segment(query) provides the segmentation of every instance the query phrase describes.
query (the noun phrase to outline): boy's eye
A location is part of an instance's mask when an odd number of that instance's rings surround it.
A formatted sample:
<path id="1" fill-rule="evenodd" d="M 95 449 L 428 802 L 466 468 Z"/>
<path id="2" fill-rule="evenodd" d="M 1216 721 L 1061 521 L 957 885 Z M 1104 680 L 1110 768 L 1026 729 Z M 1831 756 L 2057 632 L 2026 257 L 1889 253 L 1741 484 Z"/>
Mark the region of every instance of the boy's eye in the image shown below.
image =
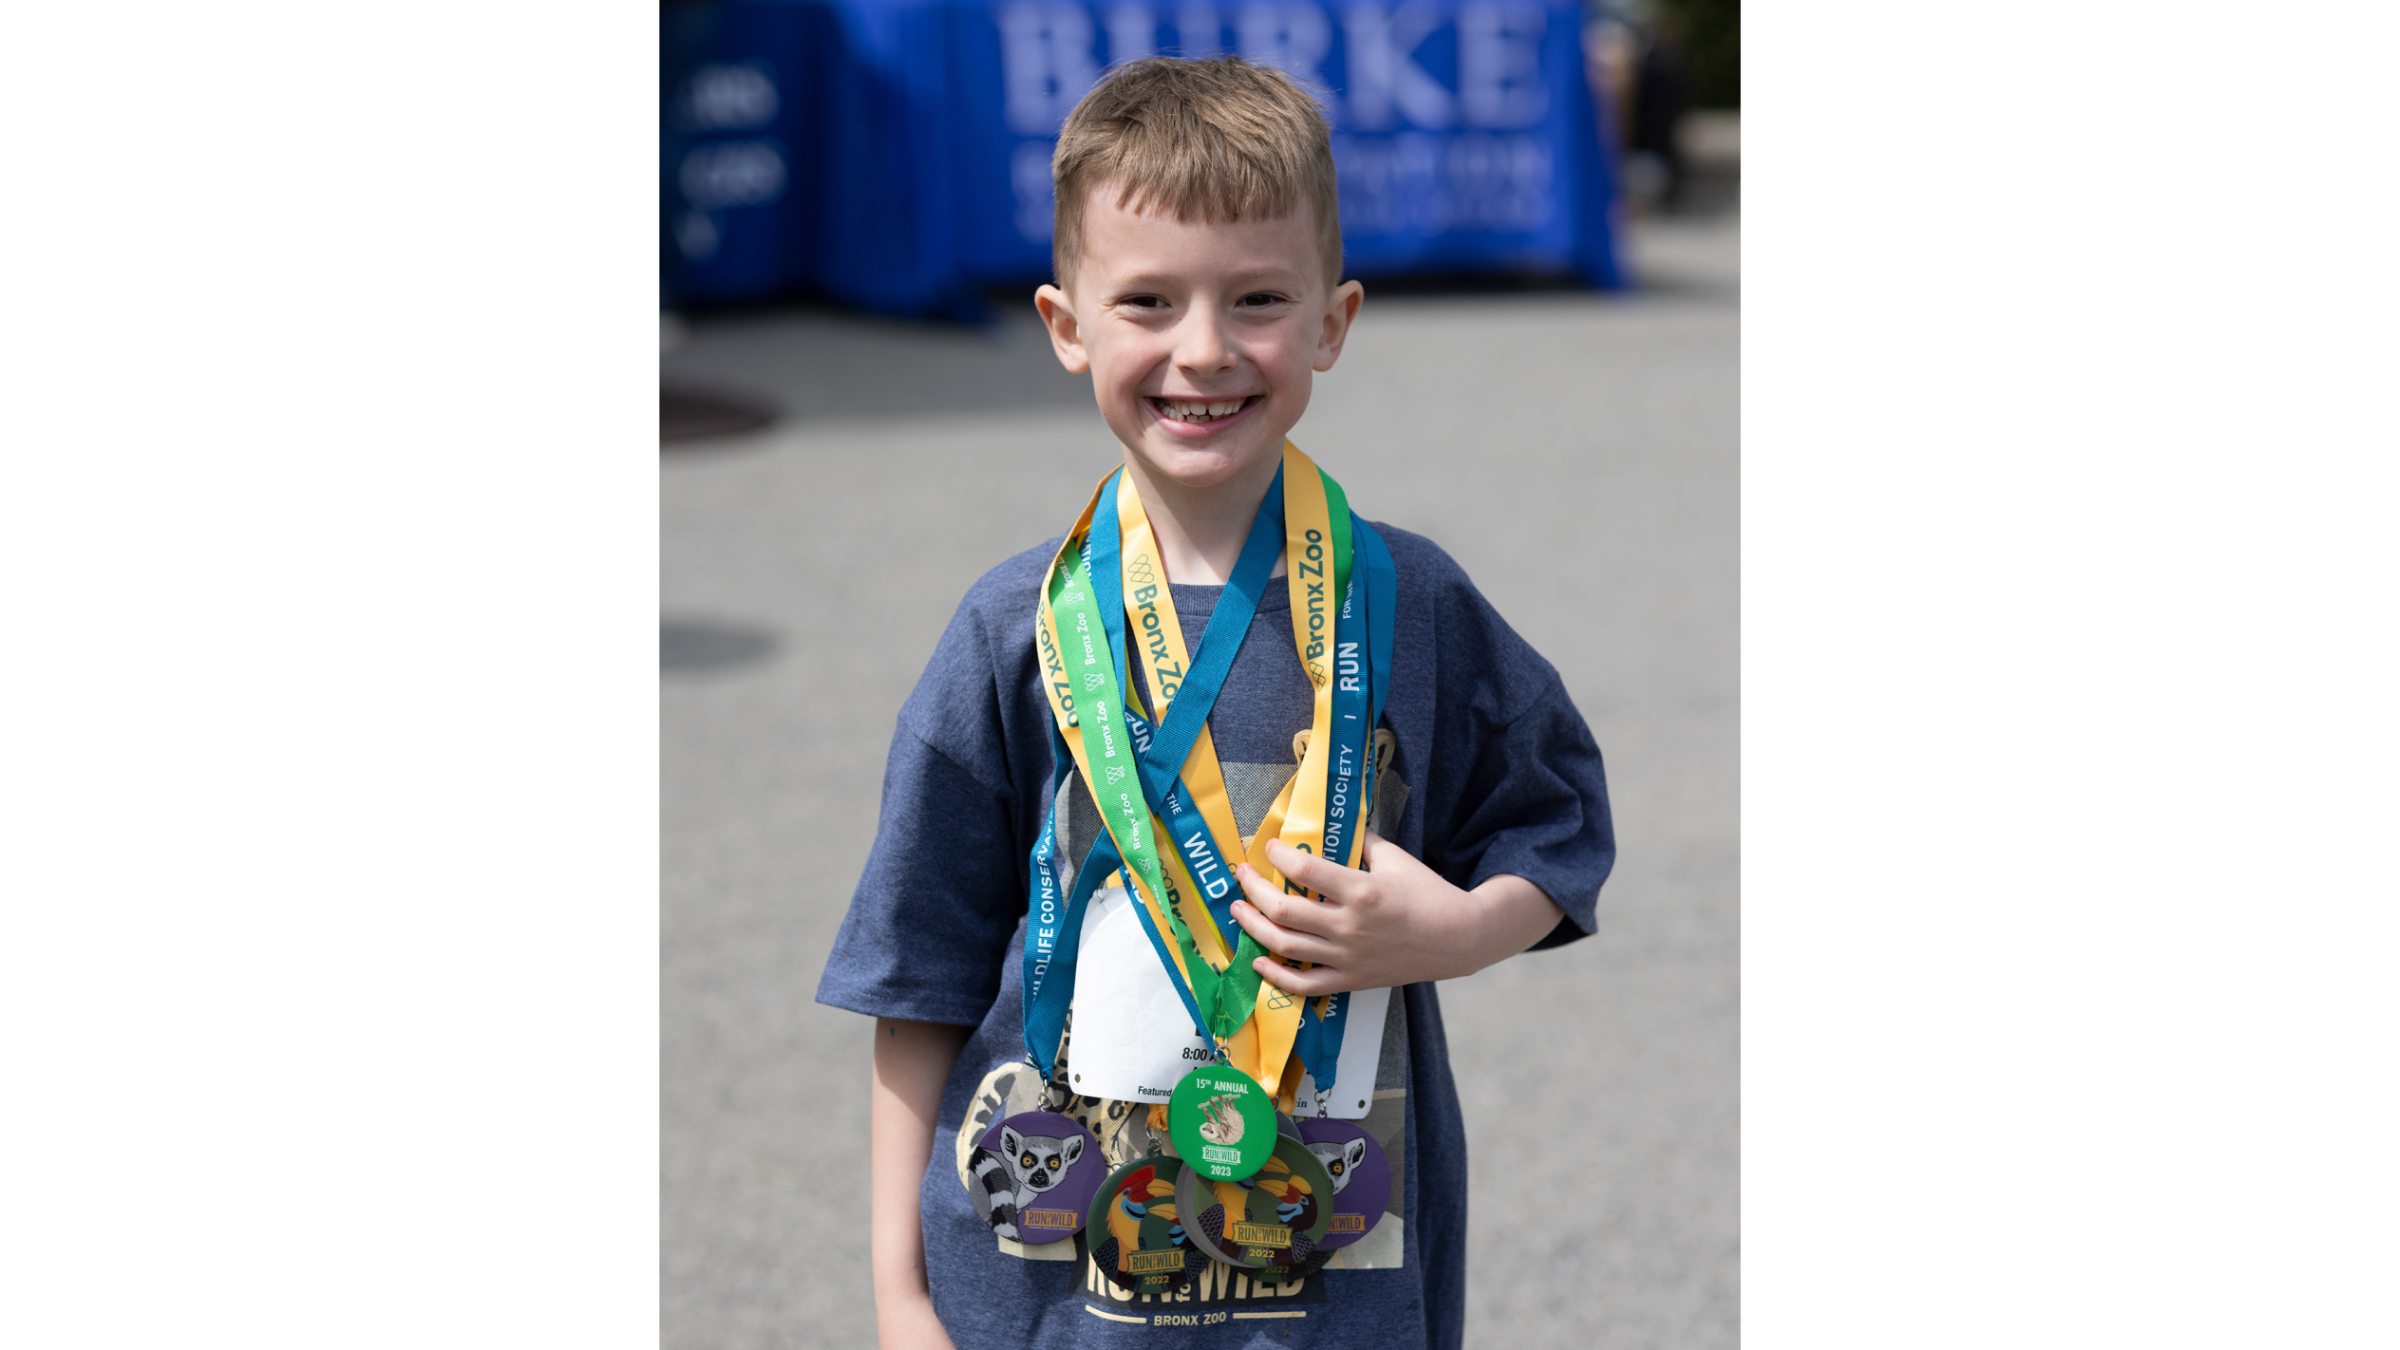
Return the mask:
<path id="1" fill-rule="evenodd" d="M 1259 307 L 1280 303 L 1285 299 L 1281 295 L 1269 292 L 1256 292 L 1244 296 L 1239 303 L 1244 306 Z"/>
<path id="2" fill-rule="evenodd" d="M 1152 295 L 1135 295 L 1122 298 L 1118 303 L 1126 308 L 1151 309 L 1164 307 L 1165 303 L 1162 298 Z"/>

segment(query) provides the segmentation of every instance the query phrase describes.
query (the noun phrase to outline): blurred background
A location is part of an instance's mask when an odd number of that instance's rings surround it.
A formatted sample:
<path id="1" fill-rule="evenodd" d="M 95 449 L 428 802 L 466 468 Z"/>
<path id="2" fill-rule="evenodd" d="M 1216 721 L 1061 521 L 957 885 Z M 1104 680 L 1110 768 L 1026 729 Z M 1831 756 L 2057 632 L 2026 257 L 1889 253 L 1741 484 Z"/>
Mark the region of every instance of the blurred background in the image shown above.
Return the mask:
<path id="1" fill-rule="evenodd" d="M 1105 66 L 1136 55 L 1241 52 L 1314 81 L 1336 126 L 1347 257 L 1369 296 L 1339 369 L 1323 377 L 1295 439 L 1344 483 L 1361 514 L 1428 535 L 1455 555 L 1504 615 L 1557 666 L 1607 756 L 1621 851 L 1592 940 L 1507 962 L 1441 991 L 1472 1151 L 1468 1344 L 1725 1348 L 1737 1342 L 1739 34 L 1731 0 L 1592 5 L 1482 0 L 1108 4 L 876 0 L 722 0 L 662 6 L 662 1340 L 678 1350 L 873 1343 L 864 1225 L 867 1021 L 813 1003 L 813 989 L 873 834 L 884 755 L 898 709 L 962 592 L 991 564 L 1058 533 L 1119 451 L 1093 410 L 1089 385 L 1057 367 L 1029 301 L 1049 273 L 1049 152 L 1058 121 Z"/>

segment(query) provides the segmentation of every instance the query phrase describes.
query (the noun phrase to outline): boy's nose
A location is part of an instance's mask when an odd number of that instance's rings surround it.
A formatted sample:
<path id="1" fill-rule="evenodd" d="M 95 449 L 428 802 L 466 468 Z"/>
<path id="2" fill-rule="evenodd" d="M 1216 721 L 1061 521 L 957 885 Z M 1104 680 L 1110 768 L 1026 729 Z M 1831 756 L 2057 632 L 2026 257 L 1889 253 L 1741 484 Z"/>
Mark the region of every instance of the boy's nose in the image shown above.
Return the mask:
<path id="1" fill-rule="evenodd" d="M 1177 365 L 1185 369 L 1200 372 L 1216 372 L 1229 369 L 1236 363 L 1221 320 L 1210 306 L 1197 306 L 1180 326 L 1175 357 Z"/>

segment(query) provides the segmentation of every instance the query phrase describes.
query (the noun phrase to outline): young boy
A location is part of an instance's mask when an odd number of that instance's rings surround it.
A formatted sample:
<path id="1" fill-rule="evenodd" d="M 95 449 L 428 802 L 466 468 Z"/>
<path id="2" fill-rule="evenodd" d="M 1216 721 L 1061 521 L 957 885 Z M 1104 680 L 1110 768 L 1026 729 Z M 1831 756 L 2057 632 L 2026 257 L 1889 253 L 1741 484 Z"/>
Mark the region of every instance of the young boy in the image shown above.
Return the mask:
<path id="1" fill-rule="evenodd" d="M 1586 935 L 1615 852 L 1599 752 L 1551 667 L 1504 623 L 1446 554 L 1423 538 L 1350 516 L 1342 491 L 1284 439 L 1341 349 L 1363 291 L 1342 280 L 1334 169 L 1323 115 L 1292 82 L 1239 60 L 1159 60 L 1132 63 L 1091 92 L 1065 122 L 1056 154 L 1055 280 L 1035 297 L 1064 367 L 1085 374 L 1125 456 L 1068 535 L 999 564 L 967 594 L 898 721 L 874 846 L 817 997 L 876 1018 L 871 1119 L 872 1260 L 882 1345 L 992 1347 L 1081 1343 L 1457 1345 L 1462 1337 L 1467 1166 L 1434 982 Z"/>

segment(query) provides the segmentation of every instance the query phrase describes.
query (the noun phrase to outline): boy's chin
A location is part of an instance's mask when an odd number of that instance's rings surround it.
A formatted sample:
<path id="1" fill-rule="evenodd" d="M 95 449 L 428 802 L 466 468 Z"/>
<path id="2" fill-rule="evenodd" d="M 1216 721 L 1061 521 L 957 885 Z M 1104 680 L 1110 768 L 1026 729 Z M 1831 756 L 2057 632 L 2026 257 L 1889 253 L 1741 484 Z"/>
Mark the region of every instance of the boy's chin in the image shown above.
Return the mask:
<path id="1" fill-rule="evenodd" d="M 1246 486 L 1250 471 L 1278 456 L 1284 437 L 1280 435 L 1244 436 L 1239 443 L 1224 445 L 1159 445 L 1149 437 L 1131 451 L 1146 476 L 1169 481 L 1190 492 L 1204 492 L 1238 482 Z"/>

